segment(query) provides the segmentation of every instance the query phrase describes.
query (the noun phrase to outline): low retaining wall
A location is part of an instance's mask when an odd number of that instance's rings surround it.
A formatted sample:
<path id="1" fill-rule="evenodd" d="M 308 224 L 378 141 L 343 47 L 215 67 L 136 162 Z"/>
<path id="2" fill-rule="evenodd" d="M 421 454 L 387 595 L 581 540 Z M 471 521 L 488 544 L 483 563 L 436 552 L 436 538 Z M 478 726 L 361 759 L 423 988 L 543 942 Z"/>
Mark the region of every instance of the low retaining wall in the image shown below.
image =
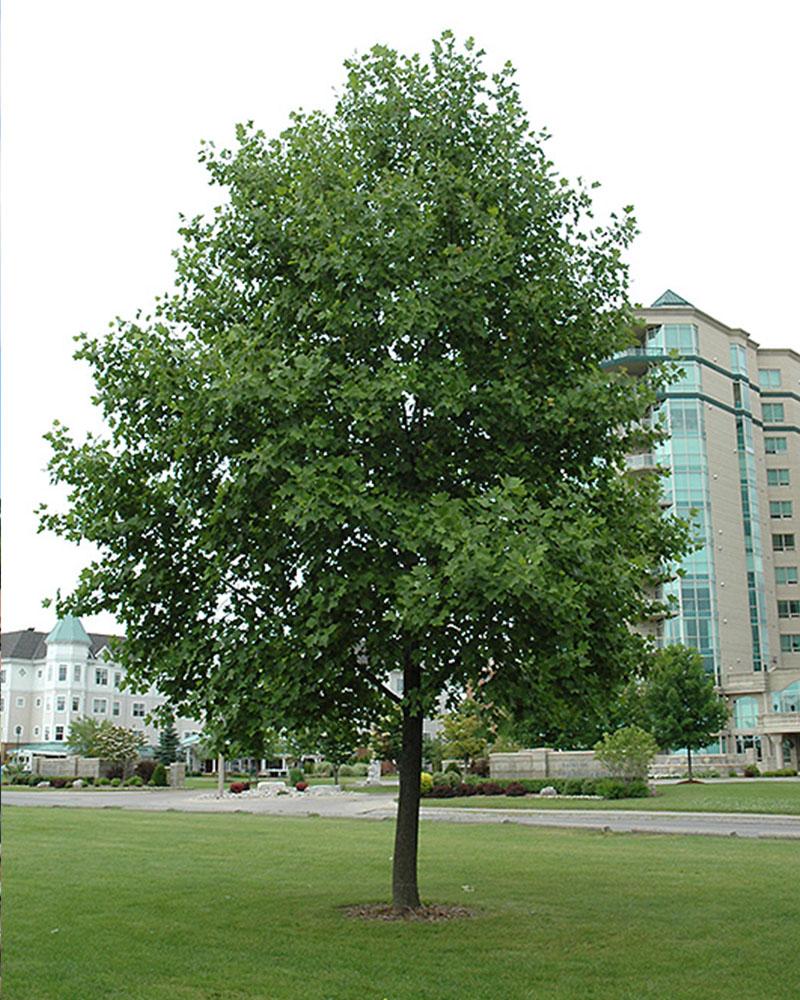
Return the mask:
<path id="1" fill-rule="evenodd" d="M 31 770 L 33 774 L 37 774 L 44 778 L 52 777 L 95 778 L 105 775 L 111 764 L 98 758 L 87 758 L 72 755 L 60 758 L 52 757 L 33 756 L 31 763 Z"/>
<path id="2" fill-rule="evenodd" d="M 489 756 L 491 778 L 501 780 L 532 778 L 607 777 L 608 772 L 595 756 L 594 751 L 559 751 L 546 748 L 538 748 L 512 753 L 496 753 Z M 747 764 L 755 763 L 755 751 L 748 751 L 743 754 L 692 754 L 693 770 L 715 770 L 725 777 L 730 769 L 741 771 Z M 686 774 L 688 757 L 684 754 L 657 755 L 649 773 L 654 777 L 680 777 Z"/>

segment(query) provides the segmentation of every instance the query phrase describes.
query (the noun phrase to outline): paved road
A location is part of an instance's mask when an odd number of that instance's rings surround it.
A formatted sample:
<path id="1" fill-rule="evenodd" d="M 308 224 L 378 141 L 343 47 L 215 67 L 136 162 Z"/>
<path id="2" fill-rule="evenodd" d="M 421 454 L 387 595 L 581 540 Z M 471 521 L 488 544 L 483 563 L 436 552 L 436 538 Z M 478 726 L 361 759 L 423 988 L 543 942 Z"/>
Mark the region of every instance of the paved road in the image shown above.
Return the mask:
<path id="1" fill-rule="evenodd" d="M 396 811 L 395 794 L 346 793 L 297 797 L 232 797 L 218 800 L 209 792 L 164 789 L 141 791 L 16 791 L 3 793 L 3 804 L 47 807 L 88 808 L 118 808 L 138 810 L 225 813 L 244 812 L 263 815 L 298 816 L 316 815 L 334 818 L 393 819 Z M 787 815 L 599 810 L 522 810 L 447 808 L 425 805 L 422 809 L 423 820 L 461 823 L 511 823 L 520 825 L 605 830 L 616 832 L 733 835 L 744 837 L 775 837 L 800 839 L 800 817 Z"/>

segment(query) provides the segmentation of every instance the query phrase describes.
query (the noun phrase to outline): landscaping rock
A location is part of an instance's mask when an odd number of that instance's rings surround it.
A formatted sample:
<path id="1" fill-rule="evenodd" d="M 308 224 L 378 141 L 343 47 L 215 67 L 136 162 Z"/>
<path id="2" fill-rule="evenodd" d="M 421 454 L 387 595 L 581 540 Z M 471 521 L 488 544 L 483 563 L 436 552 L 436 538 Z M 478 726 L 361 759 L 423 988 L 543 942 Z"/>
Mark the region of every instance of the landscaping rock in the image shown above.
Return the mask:
<path id="1" fill-rule="evenodd" d="M 559 795 L 558 791 L 552 786 L 545 786 L 539 793 L 540 797 L 554 797 Z"/>
<path id="2" fill-rule="evenodd" d="M 37 783 L 36 787 L 39 788 L 47 788 L 51 787 L 50 782 L 48 781 L 42 781 L 38 783 Z"/>
<path id="3" fill-rule="evenodd" d="M 84 781 L 79 778 L 72 782 L 72 787 L 75 788 L 83 788 L 84 786 Z"/>

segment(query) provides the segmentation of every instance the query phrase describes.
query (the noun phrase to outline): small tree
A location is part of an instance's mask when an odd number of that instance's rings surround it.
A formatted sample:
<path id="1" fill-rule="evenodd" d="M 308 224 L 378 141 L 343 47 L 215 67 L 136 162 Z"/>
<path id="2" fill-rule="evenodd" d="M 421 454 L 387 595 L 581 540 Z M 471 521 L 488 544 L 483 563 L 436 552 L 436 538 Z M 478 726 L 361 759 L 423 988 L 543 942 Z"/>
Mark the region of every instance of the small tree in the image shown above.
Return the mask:
<path id="1" fill-rule="evenodd" d="M 66 743 L 69 750 L 73 753 L 83 757 L 95 757 L 102 756 L 99 745 L 100 736 L 114 727 L 107 719 L 100 722 L 88 716 L 85 716 L 71 721 Z"/>
<path id="2" fill-rule="evenodd" d="M 653 735 L 637 726 L 631 726 L 618 730 L 611 734 L 606 733 L 601 741 L 596 744 L 594 748 L 597 759 L 605 766 L 612 776 L 628 781 L 646 778 L 651 764 L 659 748 Z"/>
<path id="3" fill-rule="evenodd" d="M 174 724 L 174 719 L 171 718 L 164 727 L 162 727 L 159 733 L 159 744 L 156 754 L 157 759 L 166 766 L 178 759 L 179 749 L 179 739 L 177 731 Z"/>
<path id="4" fill-rule="evenodd" d="M 692 752 L 706 745 L 716 733 L 726 725 L 729 715 L 728 708 L 715 691 L 713 680 L 705 670 L 701 656 L 696 650 L 679 645 L 670 645 L 657 652 L 652 668 L 643 688 L 642 702 L 649 727 L 662 748 L 686 748 L 688 776 L 692 781 Z"/>
<path id="5" fill-rule="evenodd" d="M 145 735 L 141 732 L 109 724 L 97 735 L 96 748 L 99 756 L 106 760 L 122 765 L 123 771 L 127 771 L 131 761 L 137 757 L 140 750 L 145 744 Z"/>
<path id="6" fill-rule="evenodd" d="M 309 734 L 309 744 L 313 746 L 316 752 L 322 754 L 325 760 L 330 763 L 332 767 L 334 784 L 339 785 L 339 772 L 341 765 L 349 761 L 353 756 L 356 748 L 363 739 L 363 733 L 359 728 L 345 719 L 332 720 Z"/>
<path id="7" fill-rule="evenodd" d="M 468 772 L 470 761 L 477 757 L 485 755 L 488 744 L 488 727 L 480 706 L 474 699 L 468 698 L 463 700 L 456 710 L 442 716 L 443 729 L 442 734 L 446 752 L 464 761 L 464 772 Z"/>

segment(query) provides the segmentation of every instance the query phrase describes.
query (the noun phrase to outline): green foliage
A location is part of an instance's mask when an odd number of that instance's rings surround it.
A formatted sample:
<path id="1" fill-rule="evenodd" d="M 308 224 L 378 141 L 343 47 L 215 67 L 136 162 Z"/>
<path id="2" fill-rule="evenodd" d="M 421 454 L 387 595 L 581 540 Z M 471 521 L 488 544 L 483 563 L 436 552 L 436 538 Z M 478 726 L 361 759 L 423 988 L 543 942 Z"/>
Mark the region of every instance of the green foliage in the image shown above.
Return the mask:
<path id="1" fill-rule="evenodd" d="M 109 784 L 110 782 L 111 787 L 119 787 L 122 783 L 122 779 L 119 777 L 114 777 L 109 780 Z"/>
<path id="2" fill-rule="evenodd" d="M 288 783 L 293 786 L 304 779 L 304 773 L 301 767 L 293 767 L 288 769 Z"/>
<path id="3" fill-rule="evenodd" d="M 142 778 L 138 775 L 134 775 L 129 778 L 125 780 L 124 785 L 132 787 L 141 787 L 144 783 Z"/>
<path id="4" fill-rule="evenodd" d="M 467 768 L 469 761 L 486 753 L 488 744 L 489 730 L 485 711 L 474 699 L 468 698 L 463 700 L 455 710 L 442 715 L 442 740 L 446 754 L 463 759 Z"/>
<path id="5" fill-rule="evenodd" d="M 701 657 L 695 650 L 679 645 L 669 645 L 655 653 L 653 665 L 643 686 L 642 705 L 647 724 L 662 748 L 697 750 L 709 743 L 713 735 L 727 724 L 729 713 L 727 706 L 715 692 L 713 680 L 705 671 Z M 688 761 L 691 778 L 691 756 Z"/>
<path id="6" fill-rule="evenodd" d="M 174 719 L 170 718 L 167 723 L 162 726 L 159 731 L 159 743 L 156 752 L 156 757 L 162 764 L 167 765 L 179 759 L 179 739 L 177 731 L 174 724 Z"/>
<path id="7" fill-rule="evenodd" d="M 429 792 L 433 786 L 433 780 L 432 775 L 428 772 L 422 771 L 420 777 L 420 791 L 423 795 Z"/>
<path id="8" fill-rule="evenodd" d="M 67 737 L 66 744 L 70 752 L 85 757 L 96 757 L 101 756 L 99 741 L 100 736 L 112 728 L 112 724 L 107 720 L 99 721 L 89 716 L 85 716 L 71 721 Z"/>
<path id="9" fill-rule="evenodd" d="M 638 778 L 625 780 L 617 778 L 599 779 L 597 786 L 597 793 L 605 799 L 616 800 L 634 798 L 645 798 L 649 796 L 650 792 L 646 781 Z"/>
<path id="10" fill-rule="evenodd" d="M 168 784 L 168 779 L 167 770 L 164 764 L 159 762 L 154 770 L 150 779 L 150 784 L 157 787 L 166 787 Z"/>
<path id="11" fill-rule="evenodd" d="M 441 770 L 443 757 L 445 752 L 443 742 L 439 737 L 424 735 L 422 743 L 422 756 L 423 764 L 429 765 L 432 771 L 437 771 Z"/>
<path id="12" fill-rule="evenodd" d="M 613 777 L 628 780 L 646 778 L 649 767 L 658 750 L 658 745 L 653 735 L 637 726 L 631 726 L 616 731 L 612 734 L 605 734 L 602 740 L 597 743 L 594 748 L 596 756 L 609 771 Z"/>

